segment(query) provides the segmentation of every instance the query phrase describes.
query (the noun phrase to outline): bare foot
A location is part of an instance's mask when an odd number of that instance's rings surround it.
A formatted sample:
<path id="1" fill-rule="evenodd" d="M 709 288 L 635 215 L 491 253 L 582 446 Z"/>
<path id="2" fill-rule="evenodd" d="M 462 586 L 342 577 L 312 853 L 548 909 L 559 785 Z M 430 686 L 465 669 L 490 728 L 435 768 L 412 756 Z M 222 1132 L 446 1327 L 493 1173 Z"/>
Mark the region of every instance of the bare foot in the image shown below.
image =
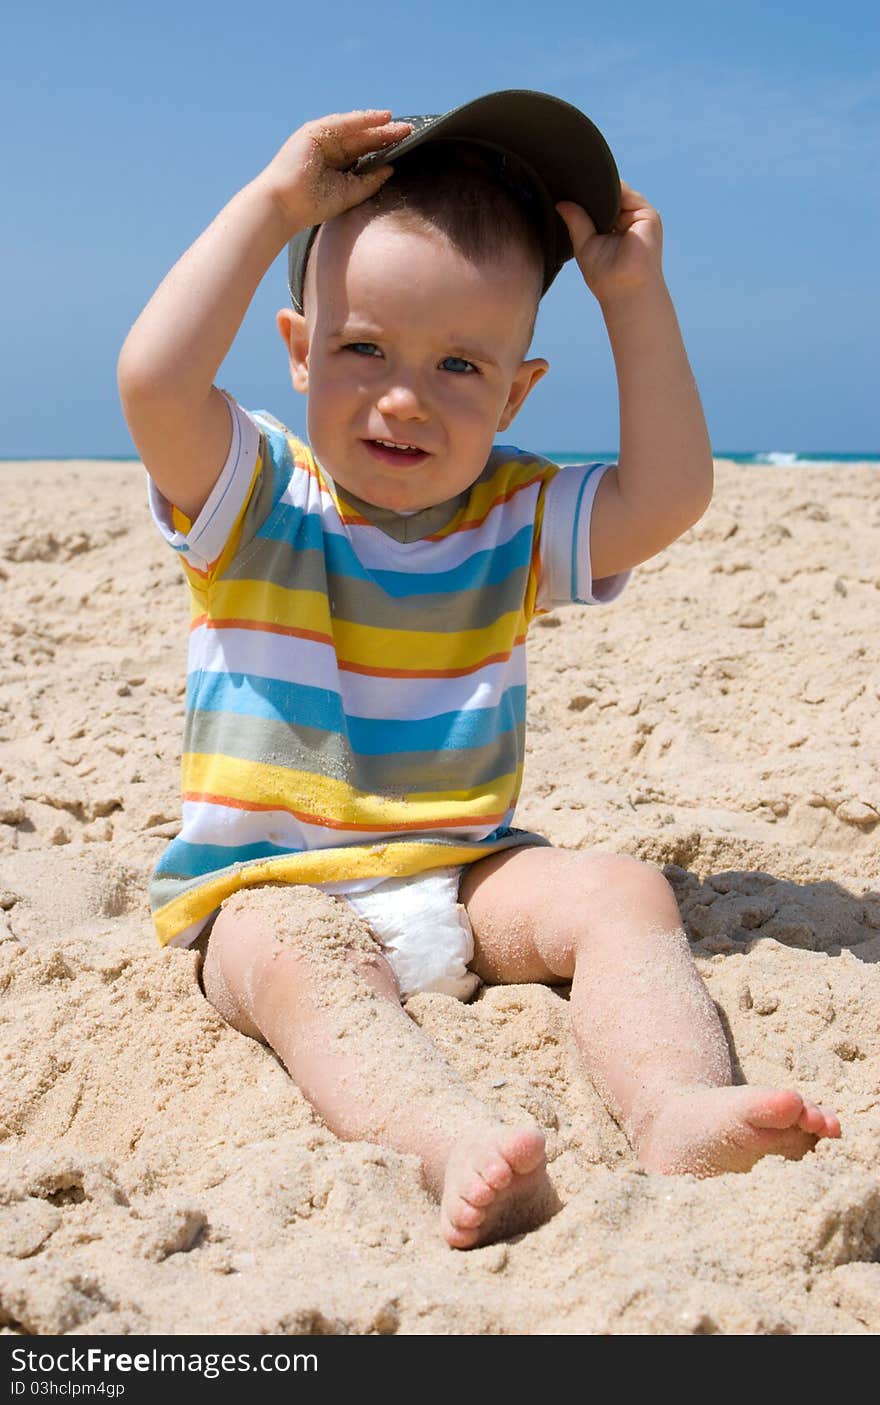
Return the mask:
<path id="1" fill-rule="evenodd" d="M 642 1131 L 634 1143 L 643 1168 L 664 1174 L 690 1174 L 709 1176 L 723 1172 L 749 1170 L 763 1155 L 774 1154 L 798 1160 L 822 1137 L 837 1138 L 842 1134 L 837 1116 L 807 1101 L 794 1091 L 725 1086 L 679 1088 L 665 1094 L 642 1124 Z"/>
<path id="2" fill-rule="evenodd" d="M 447 1162 L 441 1202 L 441 1230 L 451 1247 L 463 1249 L 481 1245 L 534 1227 L 548 1218 L 560 1205 L 547 1174 L 543 1134 L 532 1128 L 515 1129 L 491 1124 L 465 1135 L 454 1145 Z"/>

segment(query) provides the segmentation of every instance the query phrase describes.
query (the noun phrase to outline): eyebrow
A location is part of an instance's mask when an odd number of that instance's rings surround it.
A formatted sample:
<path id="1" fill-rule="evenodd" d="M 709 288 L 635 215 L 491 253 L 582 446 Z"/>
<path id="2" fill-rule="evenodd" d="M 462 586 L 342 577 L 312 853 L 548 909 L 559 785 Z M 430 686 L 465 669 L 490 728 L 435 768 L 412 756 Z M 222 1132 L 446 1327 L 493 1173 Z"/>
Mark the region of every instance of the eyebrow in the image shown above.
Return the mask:
<path id="1" fill-rule="evenodd" d="M 331 338 L 344 337 L 349 338 L 357 334 L 362 334 L 365 339 L 367 335 L 373 336 L 381 335 L 381 329 L 376 325 L 354 320 L 352 323 L 346 322 L 329 330 L 327 335 Z"/>
<path id="2" fill-rule="evenodd" d="M 332 340 L 365 341 L 382 340 L 384 333 L 382 327 L 365 322 L 355 321 L 351 324 L 343 324 L 329 330 L 328 337 Z M 492 366 L 499 365 L 497 358 L 480 346 L 460 341 L 451 336 L 443 351 L 443 356 L 452 356 Z"/>
<path id="3" fill-rule="evenodd" d="M 453 341 L 450 348 L 445 354 L 467 360 L 476 361 L 493 366 L 498 364 L 496 358 L 477 346 L 468 347 L 467 345 Z"/>

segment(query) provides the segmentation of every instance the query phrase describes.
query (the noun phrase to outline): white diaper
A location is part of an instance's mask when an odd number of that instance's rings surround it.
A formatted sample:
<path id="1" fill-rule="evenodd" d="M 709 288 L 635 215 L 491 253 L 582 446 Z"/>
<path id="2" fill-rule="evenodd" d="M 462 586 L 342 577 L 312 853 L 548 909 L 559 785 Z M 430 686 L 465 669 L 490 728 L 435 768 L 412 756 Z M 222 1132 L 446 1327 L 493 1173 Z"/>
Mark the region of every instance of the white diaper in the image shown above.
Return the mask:
<path id="1" fill-rule="evenodd" d="M 365 892 L 345 894 L 345 899 L 369 925 L 380 942 L 399 983 L 402 998 L 421 992 L 441 992 L 467 1001 L 481 983 L 479 977 L 467 968 L 474 955 L 473 935 L 465 907 L 458 901 L 461 867 L 427 871 L 410 877 L 389 879 Z"/>

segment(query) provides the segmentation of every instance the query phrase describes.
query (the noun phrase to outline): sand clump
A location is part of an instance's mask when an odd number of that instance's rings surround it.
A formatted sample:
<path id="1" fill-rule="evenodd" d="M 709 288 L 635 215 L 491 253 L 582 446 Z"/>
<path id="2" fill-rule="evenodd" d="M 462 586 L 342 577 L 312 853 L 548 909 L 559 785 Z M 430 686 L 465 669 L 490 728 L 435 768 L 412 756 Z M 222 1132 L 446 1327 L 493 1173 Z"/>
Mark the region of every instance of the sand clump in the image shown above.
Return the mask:
<path id="1" fill-rule="evenodd" d="M 178 566 L 149 523 L 139 466 L 87 463 L 1 465 L 4 508 L 0 531 L 0 1334 L 873 1334 L 880 1330 L 880 733 L 875 621 L 879 610 L 877 470 L 867 466 L 767 470 L 719 464 L 716 498 L 706 517 L 679 542 L 639 570 L 625 596 L 608 611 L 562 609 L 536 623 L 530 641 L 530 733 L 520 823 L 573 850 L 592 845 L 652 860 L 671 878 L 699 967 L 728 1032 L 739 1077 L 793 1087 L 839 1111 L 844 1135 L 795 1163 L 769 1157 L 747 1175 L 672 1178 L 643 1173 L 579 1067 L 564 988 L 484 987 L 469 1005 L 439 994 L 414 997 L 407 1009 L 476 1093 L 506 1121 L 531 1117 L 543 1130 L 563 1210 L 534 1232 L 462 1254 L 446 1248 L 416 1160 L 366 1143 L 342 1144 L 325 1128 L 267 1048 L 231 1030 L 200 993 L 197 953 L 158 950 L 146 906 L 147 875 L 176 828 L 188 602 Z"/>

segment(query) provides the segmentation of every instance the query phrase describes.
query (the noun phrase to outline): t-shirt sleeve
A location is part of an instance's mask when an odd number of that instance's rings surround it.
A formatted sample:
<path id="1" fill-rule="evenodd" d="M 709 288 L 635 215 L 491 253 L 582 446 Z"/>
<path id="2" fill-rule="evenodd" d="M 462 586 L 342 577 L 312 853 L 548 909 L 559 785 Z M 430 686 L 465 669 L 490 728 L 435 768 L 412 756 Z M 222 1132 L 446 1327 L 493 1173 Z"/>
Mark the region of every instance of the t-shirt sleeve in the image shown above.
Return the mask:
<path id="1" fill-rule="evenodd" d="M 149 503 L 153 518 L 161 534 L 185 564 L 201 574 L 208 573 L 219 559 L 238 526 L 256 487 L 266 455 L 261 449 L 261 432 L 255 420 L 230 397 L 225 395 L 232 419 L 232 434 L 228 455 L 209 497 L 196 520 L 192 522 L 162 495 L 152 480 L 148 478 Z"/>
<path id="2" fill-rule="evenodd" d="M 567 465 L 554 475 L 546 487 L 540 539 L 541 568 L 535 607 L 542 611 L 568 603 L 607 604 L 619 596 L 629 579 L 630 571 L 597 580 L 593 578 L 590 554 L 590 539 L 592 512 L 597 490 L 603 476 L 613 465 L 605 463 Z"/>

